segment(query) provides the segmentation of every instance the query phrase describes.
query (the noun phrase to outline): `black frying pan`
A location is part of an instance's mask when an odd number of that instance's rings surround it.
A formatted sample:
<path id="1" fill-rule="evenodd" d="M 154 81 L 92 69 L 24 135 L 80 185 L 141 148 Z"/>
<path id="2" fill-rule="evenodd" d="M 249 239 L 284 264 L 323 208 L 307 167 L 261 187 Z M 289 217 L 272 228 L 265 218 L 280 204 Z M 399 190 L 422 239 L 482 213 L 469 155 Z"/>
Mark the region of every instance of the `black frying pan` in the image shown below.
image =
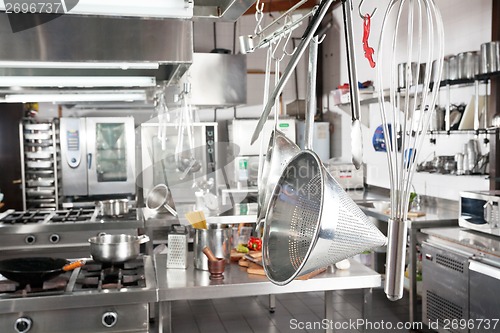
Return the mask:
<path id="1" fill-rule="evenodd" d="M 33 257 L 31 258 L 17 258 L 4 260 L 0 261 L 0 272 L 5 278 L 17 282 L 22 285 L 42 286 L 44 281 L 51 279 L 67 271 L 80 267 L 84 264 L 84 261 L 78 261 L 71 263 L 65 259 L 45 257 Z"/>

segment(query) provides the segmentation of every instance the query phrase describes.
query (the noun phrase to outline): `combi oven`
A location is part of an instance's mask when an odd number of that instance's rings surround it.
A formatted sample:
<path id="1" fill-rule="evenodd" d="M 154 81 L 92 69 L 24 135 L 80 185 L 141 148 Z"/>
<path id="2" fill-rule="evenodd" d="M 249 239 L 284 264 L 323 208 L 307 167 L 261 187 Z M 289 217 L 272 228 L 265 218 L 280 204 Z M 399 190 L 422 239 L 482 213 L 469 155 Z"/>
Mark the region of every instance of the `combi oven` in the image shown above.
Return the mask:
<path id="1" fill-rule="evenodd" d="M 91 117 L 87 118 L 60 118 L 60 136 L 63 192 L 63 196 L 86 196 L 116 194 L 135 194 L 135 144 L 134 121 L 133 117 Z"/>

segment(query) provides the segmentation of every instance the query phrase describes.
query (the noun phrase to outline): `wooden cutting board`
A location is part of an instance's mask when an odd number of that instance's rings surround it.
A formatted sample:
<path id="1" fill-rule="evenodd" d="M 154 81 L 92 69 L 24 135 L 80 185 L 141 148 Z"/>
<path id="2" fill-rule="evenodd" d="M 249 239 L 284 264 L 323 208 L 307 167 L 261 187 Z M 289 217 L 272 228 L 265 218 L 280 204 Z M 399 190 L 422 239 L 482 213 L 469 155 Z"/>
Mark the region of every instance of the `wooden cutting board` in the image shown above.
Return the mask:
<path id="1" fill-rule="evenodd" d="M 421 217 L 426 215 L 426 213 L 424 212 L 418 211 L 420 212 L 411 211 L 407 213 L 408 218 L 414 218 Z M 386 210 L 384 213 L 387 215 L 390 215 L 390 210 Z"/>
<path id="2" fill-rule="evenodd" d="M 245 256 L 245 253 L 240 253 L 238 252 L 234 249 L 232 249 L 230 253 L 230 255 L 231 261 L 236 262 L 238 261 Z M 262 256 L 262 252 L 260 251 L 249 251 L 249 253 L 248 253 L 252 258 L 256 259 L 260 259 Z"/>
<path id="3" fill-rule="evenodd" d="M 266 275 L 263 267 L 257 264 L 250 262 L 246 261 L 249 263 L 247 270 L 248 275 L 249 274 L 260 275 L 264 276 Z"/>
<path id="4" fill-rule="evenodd" d="M 247 273 L 249 274 L 260 275 L 265 276 L 266 275 L 264 270 L 263 267 L 257 264 L 249 262 L 249 265 L 247 269 Z M 307 280 L 316 276 L 326 271 L 326 268 L 321 268 L 316 270 L 297 278 L 297 280 Z"/>

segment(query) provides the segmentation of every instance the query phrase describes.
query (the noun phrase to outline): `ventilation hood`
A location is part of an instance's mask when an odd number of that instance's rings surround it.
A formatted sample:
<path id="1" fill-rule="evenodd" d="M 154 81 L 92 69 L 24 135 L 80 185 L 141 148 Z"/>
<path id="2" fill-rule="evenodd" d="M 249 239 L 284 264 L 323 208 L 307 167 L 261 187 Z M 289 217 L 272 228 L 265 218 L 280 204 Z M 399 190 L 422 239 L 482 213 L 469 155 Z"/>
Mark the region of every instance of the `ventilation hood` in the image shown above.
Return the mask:
<path id="1" fill-rule="evenodd" d="M 8 16 L 4 12 L 0 16 L 0 51 L 0 77 L 33 76 L 105 76 L 117 77 L 130 76 L 144 76 L 162 80 L 169 80 L 184 73 L 192 62 L 193 46 L 193 29 L 191 20 L 173 19 L 156 20 L 152 19 L 65 15 L 50 21 L 19 32 L 12 32 Z M 33 15 L 32 20 L 36 20 L 42 16 Z"/>
<path id="2" fill-rule="evenodd" d="M 236 20 L 253 4 L 255 0 L 200 0 L 147 0 L 141 2 L 126 0 L 108 0 L 104 2 L 96 0 L 64 0 L 67 7 L 64 15 L 32 14 L 22 16 L 0 12 L 0 69 L 0 102 L 26 99 L 17 95 L 33 95 L 55 91 L 57 96 L 68 93 L 63 99 L 75 93 L 92 93 L 96 91 L 123 91 L 130 96 L 130 91 L 144 90 L 148 97 L 152 89 L 162 81 L 166 81 L 168 85 L 179 80 L 193 63 L 193 20 Z M 5 11 L 4 1 L 0 5 L 0 11 Z"/>

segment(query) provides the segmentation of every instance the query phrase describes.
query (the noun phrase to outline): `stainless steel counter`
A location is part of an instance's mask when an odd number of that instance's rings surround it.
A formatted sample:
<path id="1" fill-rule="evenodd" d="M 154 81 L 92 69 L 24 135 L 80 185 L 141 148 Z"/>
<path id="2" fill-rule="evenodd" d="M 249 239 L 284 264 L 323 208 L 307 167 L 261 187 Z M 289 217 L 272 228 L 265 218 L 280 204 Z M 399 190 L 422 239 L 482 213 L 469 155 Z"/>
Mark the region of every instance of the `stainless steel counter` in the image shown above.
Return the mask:
<path id="1" fill-rule="evenodd" d="M 452 228 L 435 228 L 422 230 L 422 232 L 428 235 L 430 239 L 439 241 L 440 240 L 447 241 L 480 253 L 484 255 L 488 255 L 492 257 L 492 259 L 500 259 L 500 237 L 495 236 L 471 230 L 458 227 L 454 227 Z"/>
<path id="2" fill-rule="evenodd" d="M 421 199 L 423 200 L 421 212 L 425 212 L 425 216 L 412 218 L 407 222 L 410 245 L 409 243 L 409 276 L 410 288 L 409 292 L 410 302 L 410 321 L 415 322 L 420 320 L 417 315 L 417 235 L 423 229 L 429 228 L 452 227 L 458 226 L 458 219 L 459 209 L 458 202 L 436 198 L 429 197 L 425 197 Z M 374 208 L 373 202 L 378 201 L 390 201 L 389 191 L 381 189 L 368 189 L 362 192 L 358 191 L 347 192 L 366 215 L 383 222 L 388 222 L 389 216 L 383 212 Z"/>
<path id="3" fill-rule="evenodd" d="M 207 223 L 220 224 L 255 223 L 257 218 L 257 209 L 256 204 L 238 204 L 234 207 L 222 206 L 218 211 L 211 214 L 205 214 Z M 173 224 L 190 225 L 184 215 L 186 213 L 195 209 L 190 204 L 189 208 L 185 206 L 182 206 L 177 209 L 178 217 L 175 217 L 168 213 L 158 213 L 147 208 L 141 208 L 140 213 L 146 228 L 153 228 L 169 226 Z"/>
<path id="4" fill-rule="evenodd" d="M 209 280 L 209 271 L 195 270 L 192 263 L 186 270 L 172 269 L 166 269 L 166 255 L 156 255 L 155 260 L 159 304 L 158 331 L 163 332 L 171 332 L 171 302 L 177 300 L 184 300 L 207 299 L 249 296 L 314 291 L 325 291 L 325 313 L 326 319 L 332 319 L 333 313 L 333 291 L 348 289 L 365 289 L 364 295 L 365 299 L 363 311 L 364 317 L 370 309 L 371 295 L 371 288 L 381 287 L 381 276 L 369 268 L 351 259 L 351 266 L 349 270 L 337 270 L 323 273 L 309 280 L 296 280 L 285 286 L 278 286 L 269 281 L 265 276 L 247 274 L 246 270 L 236 264 L 227 265 L 222 282 Z"/>

